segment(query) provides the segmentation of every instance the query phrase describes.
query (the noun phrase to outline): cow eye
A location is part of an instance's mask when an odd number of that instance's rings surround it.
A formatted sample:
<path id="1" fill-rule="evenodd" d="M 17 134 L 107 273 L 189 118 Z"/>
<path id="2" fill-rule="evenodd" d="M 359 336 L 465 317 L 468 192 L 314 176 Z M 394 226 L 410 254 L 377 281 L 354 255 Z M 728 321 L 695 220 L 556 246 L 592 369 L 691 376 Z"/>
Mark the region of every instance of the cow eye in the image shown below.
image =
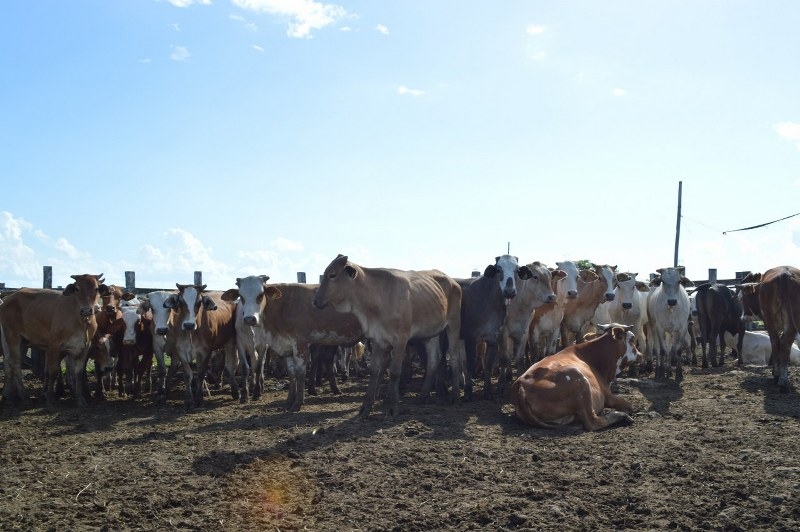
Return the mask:
<path id="1" fill-rule="evenodd" d="M 328 274 L 328 279 L 332 280 L 336 278 L 336 273 L 332 273 Z"/>

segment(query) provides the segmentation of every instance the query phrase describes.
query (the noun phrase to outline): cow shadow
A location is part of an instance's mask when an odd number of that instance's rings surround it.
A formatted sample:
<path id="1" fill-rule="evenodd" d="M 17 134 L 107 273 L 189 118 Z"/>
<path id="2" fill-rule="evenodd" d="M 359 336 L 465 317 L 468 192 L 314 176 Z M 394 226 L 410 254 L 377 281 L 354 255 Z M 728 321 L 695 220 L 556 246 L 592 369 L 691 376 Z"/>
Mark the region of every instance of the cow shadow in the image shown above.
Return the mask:
<path id="1" fill-rule="evenodd" d="M 671 405 L 681 399 L 684 392 L 681 384 L 673 379 L 628 378 L 617 380 L 620 385 L 627 385 L 638 390 L 641 395 L 650 403 L 649 411 L 655 412 L 661 416 L 672 416 L 673 414 L 670 410 Z"/>
<path id="2" fill-rule="evenodd" d="M 742 389 L 752 395 L 762 395 L 764 412 L 776 416 L 800 418 L 800 400 L 797 388 L 792 380 L 792 376 L 797 374 L 790 370 L 790 388 L 788 392 L 782 392 L 775 383 L 769 367 L 748 367 L 746 375 L 740 384 Z"/>

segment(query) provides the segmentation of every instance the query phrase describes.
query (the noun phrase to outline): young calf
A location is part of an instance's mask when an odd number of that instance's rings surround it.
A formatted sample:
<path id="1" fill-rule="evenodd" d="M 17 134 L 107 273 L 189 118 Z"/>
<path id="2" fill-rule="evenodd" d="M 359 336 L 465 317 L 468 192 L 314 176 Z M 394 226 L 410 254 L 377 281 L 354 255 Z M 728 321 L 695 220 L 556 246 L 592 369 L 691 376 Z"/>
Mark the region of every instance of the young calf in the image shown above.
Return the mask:
<path id="1" fill-rule="evenodd" d="M 641 354 L 636 347 L 636 339 L 629 326 L 613 324 L 597 326 L 604 332 L 585 343 L 570 345 L 565 349 L 536 363 L 514 382 L 512 389 L 512 399 L 517 417 L 526 424 L 541 428 L 554 428 L 571 424 L 577 419 L 581 422 L 586 430 L 595 431 L 620 422 L 631 422 L 632 404 L 626 400 L 612 394 L 609 385 L 624 368 L 641 360 Z M 604 408 L 614 408 L 622 410 L 600 415 Z"/>

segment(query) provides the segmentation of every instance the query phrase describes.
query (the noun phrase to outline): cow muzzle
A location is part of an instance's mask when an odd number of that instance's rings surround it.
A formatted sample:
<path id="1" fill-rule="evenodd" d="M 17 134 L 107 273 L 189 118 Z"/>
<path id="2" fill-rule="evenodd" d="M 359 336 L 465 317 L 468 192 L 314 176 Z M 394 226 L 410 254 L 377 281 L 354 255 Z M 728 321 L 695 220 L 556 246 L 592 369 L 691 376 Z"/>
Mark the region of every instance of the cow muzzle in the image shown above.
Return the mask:
<path id="1" fill-rule="evenodd" d="M 259 323 L 259 319 L 257 315 L 248 315 L 243 318 L 243 321 L 246 325 L 251 326 L 257 326 Z"/>
<path id="2" fill-rule="evenodd" d="M 616 300 L 615 299 L 615 294 L 613 293 L 606 293 L 605 296 L 605 301 L 609 301 L 608 302 Z"/>
<path id="3" fill-rule="evenodd" d="M 677 302 L 677 299 L 668 299 L 667 302 L 668 306 L 672 307 L 676 306 Z"/>
<path id="4" fill-rule="evenodd" d="M 196 323 L 192 322 L 184 322 L 182 326 L 183 330 L 188 331 L 194 331 L 197 327 Z"/>
<path id="5" fill-rule="evenodd" d="M 94 309 L 93 305 L 88 307 L 81 307 L 80 310 L 80 316 L 85 317 L 93 316 L 94 314 Z"/>
<path id="6" fill-rule="evenodd" d="M 632 307 L 632 303 L 628 302 L 624 302 L 626 303 L 622 303 L 622 308 L 625 310 L 630 310 Z"/>
<path id="7" fill-rule="evenodd" d="M 156 328 L 156 334 L 159 335 L 166 335 L 168 331 L 168 328 L 164 327 L 159 327 L 161 328 Z"/>

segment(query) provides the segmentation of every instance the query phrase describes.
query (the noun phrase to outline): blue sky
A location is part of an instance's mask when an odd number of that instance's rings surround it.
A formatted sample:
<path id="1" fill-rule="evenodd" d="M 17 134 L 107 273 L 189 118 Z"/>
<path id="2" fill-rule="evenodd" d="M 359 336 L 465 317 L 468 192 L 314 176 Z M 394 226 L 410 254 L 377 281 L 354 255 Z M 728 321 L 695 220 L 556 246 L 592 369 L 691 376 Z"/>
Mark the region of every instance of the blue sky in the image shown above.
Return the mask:
<path id="1" fill-rule="evenodd" d="M 314 2 L 285 0 L 7 0 L 0 6 L 0 281 L 10 287 L 41 286 L 43 265 L 53 266 L 53 284 L 64 285 L 74 273 L 104 273 L 108 283 L 124 284 L 124 271 L 135 271 L 137 287 L 167 287 L 191 282 L 197 270 L 211 289 L 229 289 L 240 275 L 268 274 L 274 282 L 294 282 L 299 270 L 312 282 L 339 252 L 361 265 L 417 269 L 438 268 L 458 278 L 482 269 L 509 248 L 522 262 L 588 259 L 645 275 L 673 263 L 679 181 L 683 186 L 679 260 L 690 278 L 705 279 L 711 267 L 724 279 L 741 270 L 761 271 L 780 264 L 800 265 L 800 215 L 753 231 L 722 233 L 800 213 L 800 72 L 798 68 L 800 3 L 793 1 L 524 1 L 472 2 L 436 0 Z"/>

